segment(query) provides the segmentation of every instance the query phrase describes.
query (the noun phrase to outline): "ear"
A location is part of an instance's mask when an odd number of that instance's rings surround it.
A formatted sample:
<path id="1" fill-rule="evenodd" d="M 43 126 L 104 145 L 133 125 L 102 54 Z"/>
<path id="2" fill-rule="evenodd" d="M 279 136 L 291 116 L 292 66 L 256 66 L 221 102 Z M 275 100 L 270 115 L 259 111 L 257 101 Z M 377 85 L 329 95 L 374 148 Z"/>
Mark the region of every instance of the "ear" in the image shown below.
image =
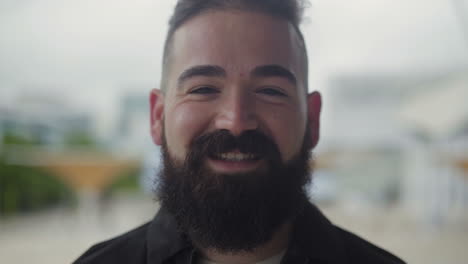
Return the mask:
<path id="1" fill-rule="evenodd" d="M 320 116 L 322 104 L 322 100 L 321 95 L 317 90 L 307 95 L 307 104 L 308 118 L 308 122 L 310 134 L 310 149 L 314 149 L 317 144 L 319 139 L 320 127 Z"/>
<path id="2" fill-rule="evenodd" d="M 157 146 L 162 144 L 163 125 L 164 103 L 164 96 L 161 90 L 157 89 L 153 89 L 150 94 L 150 126 L 151 134 L 153 141 Z"/>

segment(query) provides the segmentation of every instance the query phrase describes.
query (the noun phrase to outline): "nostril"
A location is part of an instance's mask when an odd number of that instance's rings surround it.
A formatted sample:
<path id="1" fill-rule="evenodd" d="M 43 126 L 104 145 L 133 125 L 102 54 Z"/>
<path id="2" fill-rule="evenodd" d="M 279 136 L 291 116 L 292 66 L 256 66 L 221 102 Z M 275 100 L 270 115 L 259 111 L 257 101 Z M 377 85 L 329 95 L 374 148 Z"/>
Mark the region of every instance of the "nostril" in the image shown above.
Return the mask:
<path id="1" fill-rule="evenodd" d="M 258 127 L 258 123 L 255 117 L 253 116 L 244 116 L 246 117 L 240 116 L 220 116 L 216 121 L 215 125 L 217 129 L 222 129 L 227 130 L 232 134 L 235 136 L 240 136 L 243 132 L 251 130 L 256 130 Z"/>
<path id="2" fill-rule="evenodd" d="M 255 110 L 254 103 L 248 94 L 238 89 L 233 89 L 228 96 L 224 97 L 224 101 L 220 102 L 220 106 L 217 117 L 217 129 L 226 129 L 236 136 L 240 135 L 243 131 L 248 130 L 257 129 L 257 120 Z"/>

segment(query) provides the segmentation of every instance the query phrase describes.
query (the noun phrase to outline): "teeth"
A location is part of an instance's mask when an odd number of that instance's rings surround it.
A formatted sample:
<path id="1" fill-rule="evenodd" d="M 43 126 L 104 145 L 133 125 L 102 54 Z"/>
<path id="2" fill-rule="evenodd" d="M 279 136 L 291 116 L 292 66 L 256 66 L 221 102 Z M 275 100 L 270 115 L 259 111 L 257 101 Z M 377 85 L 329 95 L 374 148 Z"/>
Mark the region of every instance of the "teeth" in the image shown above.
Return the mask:
<path id="1" fill-rule="evenodd" d="M 249 154 L 239 153 L 227 152 L 229 153 L 223 153 L 219 155 L 220 158 L 224 160 L 233 161 L 237 161 L 250 160 L 255 158 L 257 157 L 253 154 Z"/>

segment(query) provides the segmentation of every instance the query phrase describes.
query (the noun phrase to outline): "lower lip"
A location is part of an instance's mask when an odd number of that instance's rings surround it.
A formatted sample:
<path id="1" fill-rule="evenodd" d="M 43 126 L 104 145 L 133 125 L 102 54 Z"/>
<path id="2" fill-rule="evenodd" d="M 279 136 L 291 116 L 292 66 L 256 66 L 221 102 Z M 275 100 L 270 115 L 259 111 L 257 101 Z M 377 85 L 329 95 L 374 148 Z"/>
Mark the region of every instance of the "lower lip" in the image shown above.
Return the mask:
<path id="1" fill-rule="evenodd" d="M 222 160 L 208 159 L 208 162 L 211 168 L 212 167 L 216 172 L 227 173 L 237 173 L 248 172 L 256 169 L 260 167 L 262 160 L 246 161 L 230 161 Z"/>

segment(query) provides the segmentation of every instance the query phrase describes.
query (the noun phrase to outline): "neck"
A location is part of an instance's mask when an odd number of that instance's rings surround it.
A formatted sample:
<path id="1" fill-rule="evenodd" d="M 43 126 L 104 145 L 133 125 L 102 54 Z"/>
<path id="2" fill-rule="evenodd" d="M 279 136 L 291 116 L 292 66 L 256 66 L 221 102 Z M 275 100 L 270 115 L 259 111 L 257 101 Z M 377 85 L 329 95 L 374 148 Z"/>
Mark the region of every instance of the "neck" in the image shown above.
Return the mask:
<path id="1" fill-rule="evenodd" d="M 200 251 L 205 258 L 216 263 L 231 264 L 241 264 L 256 263 L 276 255 L 286 249 L 288 245 L 290 236 L 292 229 L 292 225 L 289 221 L 280 227 L 273 235 L 272 239 L 266 243 L 256 248 L 251 251 L 229 252 L 221 252 L 214 248 L 199 248 Z"/>

